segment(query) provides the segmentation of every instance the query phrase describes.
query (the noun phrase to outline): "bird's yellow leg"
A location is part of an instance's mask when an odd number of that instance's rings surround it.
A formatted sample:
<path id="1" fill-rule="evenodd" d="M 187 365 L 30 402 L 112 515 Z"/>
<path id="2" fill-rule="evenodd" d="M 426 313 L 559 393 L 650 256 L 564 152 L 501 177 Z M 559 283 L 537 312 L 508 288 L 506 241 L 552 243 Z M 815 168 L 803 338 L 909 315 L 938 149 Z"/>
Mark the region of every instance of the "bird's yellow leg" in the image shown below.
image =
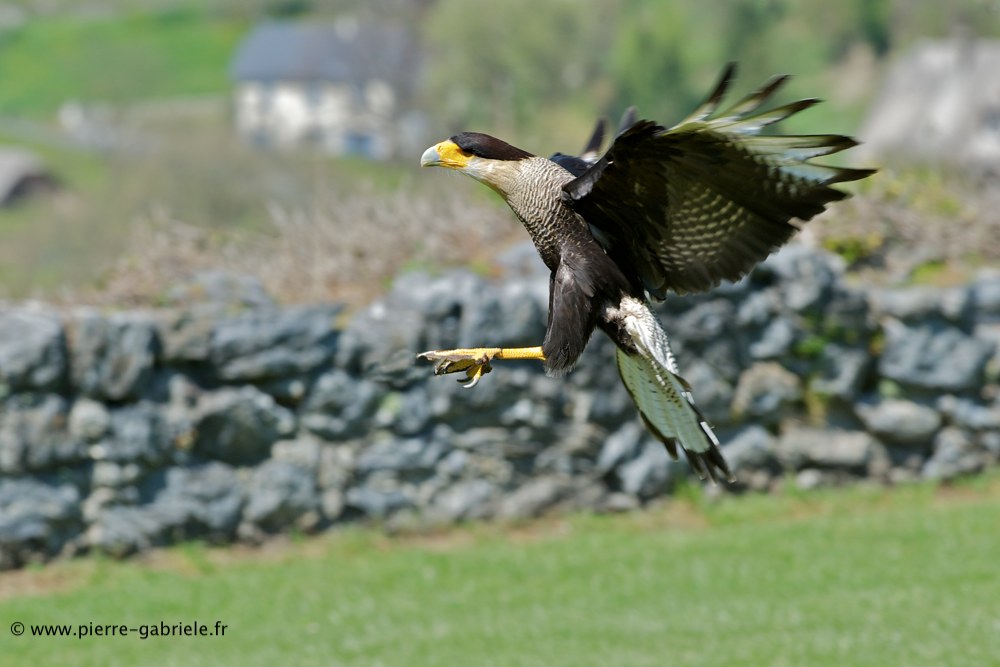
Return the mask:
<path id="1" fill-rule="evenodd" d="M 468 388 L 474 387 L 479 381 L 481 377 L 492 370 L 491 361 L 495 359 L 524 360 L 546 360 L 540 345 L 534 347 L 512 348 L 484 347 L 480 348 L 463 348 L 447 350 L 430 351 L 419 354 L 418 358 L 439 362 L 434 371 L 435 375 L 465 372 L 468 382 L 463 385 Z"/>

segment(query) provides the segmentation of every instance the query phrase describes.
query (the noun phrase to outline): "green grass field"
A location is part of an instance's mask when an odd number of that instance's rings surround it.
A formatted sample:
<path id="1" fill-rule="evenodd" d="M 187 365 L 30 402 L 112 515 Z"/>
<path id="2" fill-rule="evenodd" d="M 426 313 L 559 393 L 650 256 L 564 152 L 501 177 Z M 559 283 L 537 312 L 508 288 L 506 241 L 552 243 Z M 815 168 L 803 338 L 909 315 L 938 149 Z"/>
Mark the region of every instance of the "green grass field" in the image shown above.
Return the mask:
<path id="1" fill-rule="evenodd" d="M 51 115 L 66 101 L 125 103 L 161 98 L 226 92 L 229 88 L 226 68 L 238 41 L 247 29 L 246 22 L 212 19 L 191 8 L 144 14 L 127 14 L 88 20 L 73 15 L 64 19 L 53 17 L 28 23 L 20 29 L 3 34 L 0 44 L 0 79 L 4 82 L 0 95 L 0 113 L 7 115 Z"/>
<path id="2" fill-rule="evenodd" d="M 251 550 L 208 549 L 195 545 L 162 552 L 143 562 L 116 563 L 89 558 L 0 576 L 0 663 L 15 665 L 568 665 L 620 665 L 959 666 L 1000 664 L 1000 581 L 996 566 L 1000 543 L 1000 480 L 994 476 L 957 487 L 843 491 L 708 501 L 697 495 L 648 512 L 625 516 L 552 519 L 517 527 L 471 526 L 432 536 L 391 537 L 360 529 Z M 163 622 L 226 623 L 225 636 L 153 638 L 124 637 L 62 638 L 29 636 L 31 623 L 120 623 L 133 626 Z M 29 626 L 24 636 L 13 637 L 9 628 L 16 620 Z"/>

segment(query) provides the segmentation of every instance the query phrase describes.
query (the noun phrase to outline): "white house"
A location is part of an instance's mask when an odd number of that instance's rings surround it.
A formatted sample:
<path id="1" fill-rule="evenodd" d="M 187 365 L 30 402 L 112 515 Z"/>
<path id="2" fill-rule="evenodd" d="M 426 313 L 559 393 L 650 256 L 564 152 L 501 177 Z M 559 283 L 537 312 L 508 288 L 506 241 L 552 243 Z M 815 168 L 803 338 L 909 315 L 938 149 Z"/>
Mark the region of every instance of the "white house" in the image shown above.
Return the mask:
<path id="1" fill-rule="evenodd" d="M 230 74 L 235 83 L 234 110 L 236 130 L 254 144 L 278 148 L 310 146 L 337 154 L 363 156 L 378 159 L 389 157 L 396 151 L 398 120 L 416 74 L 416 49 L 414 40 L 408 31 L 399 26 L 365 23 L 345 19 L 332 24 L 289 22 L 269 22 L 257 26 L 241 44 L 230 67 Z"/>

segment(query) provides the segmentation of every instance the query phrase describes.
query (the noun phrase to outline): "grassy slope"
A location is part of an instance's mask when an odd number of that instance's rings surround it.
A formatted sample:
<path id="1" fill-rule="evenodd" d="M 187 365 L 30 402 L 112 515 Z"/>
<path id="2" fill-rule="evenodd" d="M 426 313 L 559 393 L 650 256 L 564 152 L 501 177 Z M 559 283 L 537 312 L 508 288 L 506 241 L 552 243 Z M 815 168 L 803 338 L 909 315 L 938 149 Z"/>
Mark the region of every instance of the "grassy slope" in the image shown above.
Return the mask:
<path id="1" fill-rule="evenodd" d="M 237 21 L 209 20 L 192 10 L 141 15 L 127 15 L 103 19 L 82 20 L 78 17 L 60 18 L 54 17 L 29 23 L 22 28 L 4 35 L 0 45 L 0 114 L 33 115 L 52 113 L 66 100 L 123 103 L 159 98 L 224 92 L 228 90 L 226 67 L 247 25 Z"/>
<path id="2" fill-rule="evenodd" d="M 234 559 L 232 552 L 188 547 L 161 554 L 159 566 L 82 561 L 15 576 L 58 582 L 59 591 L 16 597 L 0 602 L 0 650 L 13 664 L 294 665 L 773 665 L 986 665 L 1000 654 L 1000 588 L 995 569 L 1000 519 L 1000 479 L 943 493 L 924 487 L 886 491 L 843 491 L 802 497 L 729 499 L 719 503 L 676 503 L 648 513 L 623 517 L 580 517 L 505 530 L 490 526 L 461 529 L 436 538 L 389 539 L 361 531 L 301 542 L 270 555 Z M 217 618 L 230 625 L 225 638 L 115 639 L 48 639 L 9 636 L 8 623 L 200 621 L 212 625 Z"/>
<path id="3" fill-rule="evenodd" d="M 88 19 L 75 15 L 46 17 L 0 35 L 0 116 L 22 116 L 37 119 L 51 118 L 62 103 L 71 100 L 120 104 L 180 96 L 226 93 L 229 88 L 226 67 L 248 24 L 240 20 L 218 18 L 195 9 L 136 14 L 126 13 Z M 41 153 L 65 190 L 55 198 L 42 198 L 0 213 L 0 297 L 29 295 L 39 290 L 91 283 L 122 249 L 130 220 L 163 197 L 155 187 L 173 172 L 153 174 L 140 183 L 144 165 L 111 163 L 106 159 L 20 133 L 16 124 L 0 127 L 1 142 L 23 144 Z"/>

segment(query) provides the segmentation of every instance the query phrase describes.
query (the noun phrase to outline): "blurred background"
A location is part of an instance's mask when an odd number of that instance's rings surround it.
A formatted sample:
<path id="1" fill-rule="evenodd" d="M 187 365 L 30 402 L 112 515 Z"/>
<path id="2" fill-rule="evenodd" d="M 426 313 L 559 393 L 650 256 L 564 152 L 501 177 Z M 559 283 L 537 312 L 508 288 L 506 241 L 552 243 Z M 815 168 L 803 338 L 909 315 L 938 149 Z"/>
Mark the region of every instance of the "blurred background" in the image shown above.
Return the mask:
<path id="1" fill-rule="evenodd" d="M 997 560 L 1000 502 L 1000 0 L 701 0 L 688 2 L 529 0 L 0 0 L 0 661 L 5 664 L 320 665 L 989 665 L 1000 655 Z M 575 372 L 552 380 L 531 364 L 503 363 L 472 392 L 414 362 L 420 350 L 482 344 L 536 345 L 545 332 L 548 278 L 518 221 L 488 188 L 417 164 L 423 149 L 463 129 L 488 132 L 536 154 L 580 151 L 599 117 L 617 118 L 628 105 L 667 126 L 685 117 L 711 89 L 727 60 L 740 63 L 731 102 L 778 73 L 794 75 L 774 104 L 812 96 L 826 101 L 782 123 L 778 133 L 848 133 L 865 143 L 835 158 L 879 170 L 740 283 L 666 302 L 659 313 L 699 405 L 715 426 L 737 482 L 705 485 L 645 432 L 612 364 L 612 343 L 596 335 Z M 225 636 L 140 640 L 79 635 L 81 623 L 168 624 L 193 621 Z M 64 623 L 72 639 L 34 633 Z"/>
<path id="2" fill-rule="evenodd" d="M 0 296 L 119 303 L 156 302 L 168 284 L 196 270 L 218 265 L 258 275 L 282 300 L 369 299 L 401 267 L 480 260 L 486 215 L 493 239 L 519 231 L 486 194 L 420 173 L 414 164 L 423 147 L 462 129 L 487 131 L 539 154 L 580 149 L 598 115 L 616 118 L 627 105 L 667 125 L 683 117 L 705 95 L 726 61 L 740 62 L 737 92 L 747 92 L 777 73 L 794 74 L 781 99 L 820 96 L 827 102 L 785 123 L 785 131 L 860 134 L 876 164 L 898 166 L 872 182 L 863 218 L 845 213 L 819 230 L 829 247 L 853 260 L 893 261 L 894 275 L 997 259 L 996 231 L 977 214 L 996 198 L 982 190 L 1000 156 L 997 88 L 979 82 L 998 65 L 998 46 L 985 40 L 1000 32 L 1000 8 L 990 0 L 803 2 L 757 0 L 662 3 L 616 0 L 601 3 L 453 0 L 87 1 L 27 0 L 0 5 L 0 128 L 3 207 L 0 211 Z M 433 211 L 475 211 L 432 229 Z M 415 200 L 428 203 L 427 215 L 405 215 Z M 901 238 L 911 247 L 897 258 L 891 245 Z M 980 168 L 954 177 L 952 166 Z M 367 206 L 375 195 L 386 205 Z"/>

